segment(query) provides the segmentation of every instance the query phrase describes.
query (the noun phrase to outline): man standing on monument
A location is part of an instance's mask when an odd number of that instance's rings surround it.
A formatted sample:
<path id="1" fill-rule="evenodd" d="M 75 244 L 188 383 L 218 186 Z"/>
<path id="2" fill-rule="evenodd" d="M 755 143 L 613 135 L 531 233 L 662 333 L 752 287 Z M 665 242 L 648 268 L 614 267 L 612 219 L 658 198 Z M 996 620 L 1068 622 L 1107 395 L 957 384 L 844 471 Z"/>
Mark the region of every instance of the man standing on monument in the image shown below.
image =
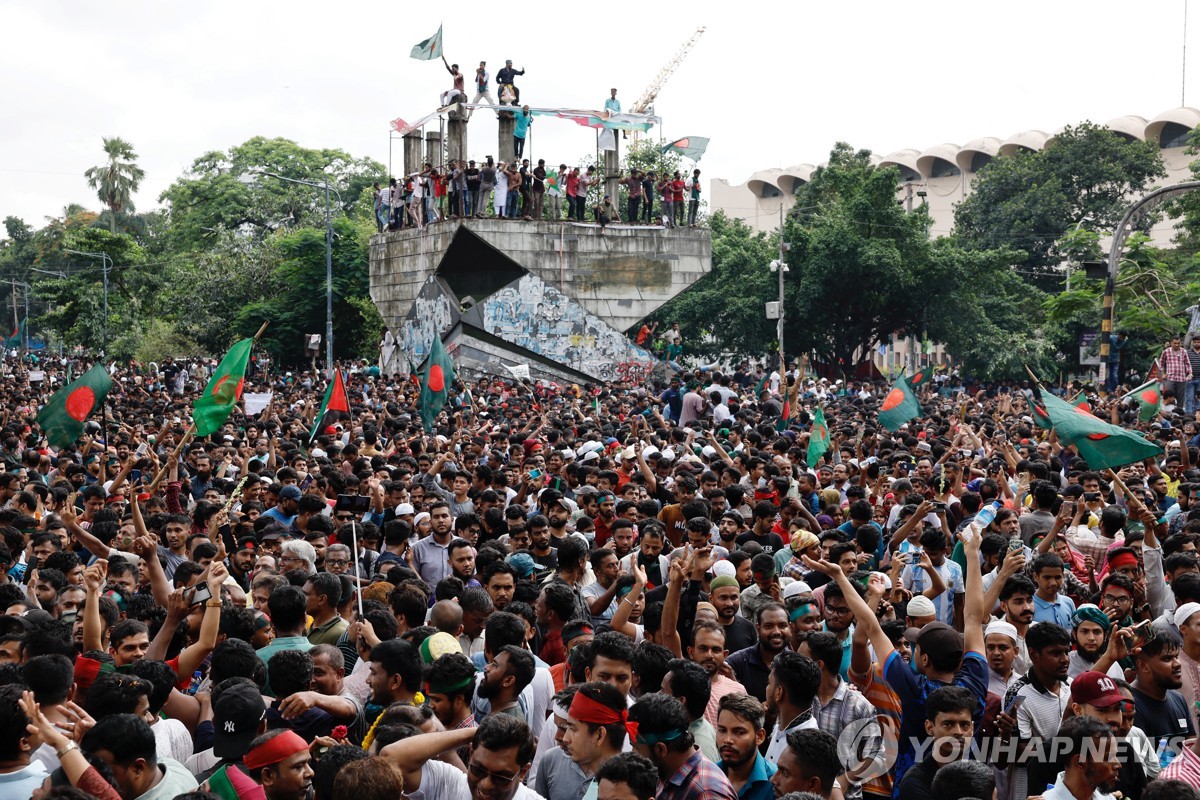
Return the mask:
<path id="1" fill-rule="evenodd" d="M 520 103 L 520 95 L 519 88 L 515 86 L 514 81 L 515 76 L 524 76 L 525 70 L 515 70 L 512 66 L 512 60 L 507 60 L 504 68 L 498 71 L 497 76 L 497 80 L 501 87 L 507 86 L 511 88 L 513 96 L 512 104 L 516 105 Z M 520 157 L 520 151 L 516 154 Z"/>
<path id="2" fill-rule="evenodd" d="M 482 100 L 486 101 L 489 105 L 497 105 L 491 96 L 489 87 L 490 75 L 486 68 L 486 61 L 481 61 L 476 71 L 475 78 L 477 93 L 472 101 L 472 104 L 478 104 Z"/>

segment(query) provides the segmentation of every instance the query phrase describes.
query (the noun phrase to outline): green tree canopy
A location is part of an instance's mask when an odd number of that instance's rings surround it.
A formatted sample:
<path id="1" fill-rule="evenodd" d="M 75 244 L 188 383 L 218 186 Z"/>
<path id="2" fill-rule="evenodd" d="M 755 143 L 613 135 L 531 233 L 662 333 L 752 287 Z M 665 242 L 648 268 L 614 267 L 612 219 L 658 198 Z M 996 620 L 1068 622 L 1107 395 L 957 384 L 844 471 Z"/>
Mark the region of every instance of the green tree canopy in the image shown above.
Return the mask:
<path id="1" fill-rule="evenodd" d="M 1064 257 L 1058 243 L 1069 229 L 1082 223 L 1098 231 L 1113 231 L 1126 209 L 1129 197 L 1150 187 L 1154 179 L 1167 175 L 1156 143 L 1131 140 L 1087 121 L 1077 126 L 1065 128 L 1043 152 L 1021 151 L 1014 155 L 994 158 L 977 174 L 971 192 L 955 209 L 955 234 L 967 246 L 983 250 L 1010 248 L 1025 253 L 1014 265 L 1025 270 L 1043 289 L 1059 285 L 1060 279 L 1054 272 Z"/>
<path id="2" fill-rule="evenodd" d="M 307 149 L 287 139 L 256 137 L 225 152 L 212 151 L 196 159 L 189 170 L 164 191 L 159 200 L 167 205 L 172 248 L 182 252 L 200 250 L 219 240 L 223 231 L 236 232 L 261 239 L 280 229 L 292 229 L 308 225 L 324 227 L 324 190 L 270 178 L 266 173 L 320 184 L 328 174 L 332 200 L 344 212 L 350 212 L 359 198 L 375 181 L 386 179 L 385 166 L 367 158 L 355 158 L 338 149 Z"/>

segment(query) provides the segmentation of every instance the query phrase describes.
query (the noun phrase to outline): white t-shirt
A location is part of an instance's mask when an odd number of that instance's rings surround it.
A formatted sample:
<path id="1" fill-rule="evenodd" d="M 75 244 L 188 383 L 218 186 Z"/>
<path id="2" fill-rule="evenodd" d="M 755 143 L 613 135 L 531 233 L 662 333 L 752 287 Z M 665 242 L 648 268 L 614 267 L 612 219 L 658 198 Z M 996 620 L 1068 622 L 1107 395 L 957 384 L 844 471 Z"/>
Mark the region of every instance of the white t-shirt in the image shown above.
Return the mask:
<path id="1" fill-rule="evenodd" d="M 411 800 L 472 800 L 472 796 L 468 783 L 466 773 L 446 763 L 430 760 L 421 767 L 421 780 L 419 789 L 405 792 Z M 541 796 L 523 784 L 519 784 L 512 800 L 545 800 Z"/>

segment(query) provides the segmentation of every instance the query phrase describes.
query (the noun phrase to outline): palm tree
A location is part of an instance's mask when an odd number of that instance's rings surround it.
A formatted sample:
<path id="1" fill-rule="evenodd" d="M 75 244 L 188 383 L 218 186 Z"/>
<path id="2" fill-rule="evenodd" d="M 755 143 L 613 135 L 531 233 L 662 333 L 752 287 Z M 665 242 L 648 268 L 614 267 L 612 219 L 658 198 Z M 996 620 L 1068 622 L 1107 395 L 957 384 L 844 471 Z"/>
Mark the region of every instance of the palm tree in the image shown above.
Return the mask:
<path id="1" fill-rule="evenodd" d="M 87 169 L 84 173 L 90 187 L 96 190 L 98 198 L 111 210 L 110 221 L 110 231 L 116 234 L 116 215 L 123 210 L 133 211 L 131 195 L 138 189 L 145 172 L 135 164 L 137 156 L 132 145 L 119 137 L 109 138 L 105 137 L 102 141 L 108 159 L 107 163 Z"/>

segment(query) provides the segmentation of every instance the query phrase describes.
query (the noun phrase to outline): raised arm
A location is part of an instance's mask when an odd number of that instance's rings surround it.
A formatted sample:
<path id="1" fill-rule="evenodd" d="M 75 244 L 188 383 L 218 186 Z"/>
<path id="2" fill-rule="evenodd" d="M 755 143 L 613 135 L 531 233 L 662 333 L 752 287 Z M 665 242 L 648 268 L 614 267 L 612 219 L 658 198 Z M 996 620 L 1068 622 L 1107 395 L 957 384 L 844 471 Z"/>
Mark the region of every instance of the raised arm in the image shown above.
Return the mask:
<path id="1" fill-rule="evenodd" d="M 691 560 L 691 556 L 686 555 L 671 561 L 669 568 L 668 590 L 660 626 L 660 634 L 663 645 L 672 651 L 676 657 L 683 658 L 682 643 L 678 630 L 679 606 L 683 585 Z"/>
<path id="2" fill-rule="evenodd" d="M 628 636 L 632 641 L 637 639 L 637 629 L 629 620 L 632 609 L 644 591 L 646 580 L 645 570 L 638 564 L 636 556 L 631 559 L 631 572 L 636 580 L 629 593 L 622 598 L 610 622 L 610 626 L 613 630 Z"/>
<path id="3" fill-rule="evenodd" d="M 380 756 L 389 759 L 398 766 L 404 775 L 404 788 L 406 793 L 418 791 L 421 786 L 423 765 L 427 762 L 435 760 L 443 752 L 467 745 L 471 742 L 475 734 L 475 727 L 458 730 L 442 731 L 418 735 L 386 746 L 379 752 Z"/>
<path id="4" fill-rule="evenodd" d="M 843 595 L 856 619 L 856 625 L 865 628 L 879 663 L 885 663 L 894 650 L 892 643 L 881 627 L 875 614 L 864 599 L 860 597 L 839 565 L 823 560 L 818 561 L 802 555 L 802 562 L 808 567 L 819 571 L 833 578 L 843 591 Z"/>

